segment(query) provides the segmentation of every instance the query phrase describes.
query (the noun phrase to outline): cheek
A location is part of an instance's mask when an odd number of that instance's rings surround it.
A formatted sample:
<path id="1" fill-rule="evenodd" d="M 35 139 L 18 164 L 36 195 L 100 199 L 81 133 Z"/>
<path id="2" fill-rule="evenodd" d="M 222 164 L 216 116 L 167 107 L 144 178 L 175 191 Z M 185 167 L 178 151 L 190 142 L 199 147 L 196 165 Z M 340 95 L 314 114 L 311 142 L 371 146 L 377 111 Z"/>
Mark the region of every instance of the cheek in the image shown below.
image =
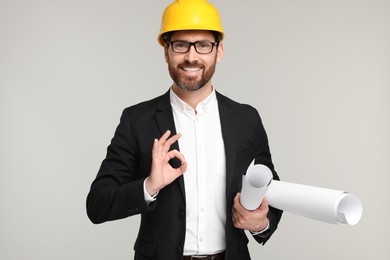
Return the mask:
<path id="1" fill-rule="evenodd" d="M 172 67 L 175 67 L 178 63 L 178 59 L 176 58 L 172 55 L 166 54 L 165 56 L 165 60 L 168 65 Z"/>
<path id="2" fill-rule="evenodd" d="M 168 50 L 166 46 L 164 49 L 164 56 L 166 63 L 169 63 L 169 59 Z"/>
<path id="3" fill-rule="evenodd" d="M 169 57 L 166 55 L 164 55 L 165 58 L 165 62 L 168 63 L 169 63 Z"/>

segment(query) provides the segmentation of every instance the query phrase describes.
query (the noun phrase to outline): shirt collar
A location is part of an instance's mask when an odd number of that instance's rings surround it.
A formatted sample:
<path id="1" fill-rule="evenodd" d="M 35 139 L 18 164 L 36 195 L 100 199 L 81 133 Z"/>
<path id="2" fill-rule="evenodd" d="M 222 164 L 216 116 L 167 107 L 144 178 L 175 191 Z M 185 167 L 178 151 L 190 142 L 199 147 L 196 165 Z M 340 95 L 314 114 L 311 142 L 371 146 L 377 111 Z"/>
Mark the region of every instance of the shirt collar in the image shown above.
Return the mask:
<path id="1" fill-rule="evenodd" d="M 212 91 L 208 97 L 207 97 L 201 102 L 196 106 L 196 111 L 198 115 L 201 114 L 206 113 L 211 110 L 212 106 L 213 108 L 217 103 L 216 92 L 214 86 L 212 90 Z M 172 107 L 182 112 L 191 112 L 195 113 L 191 106 L 177 96 L 171 88 L 170 91 L 170 100 Z"/>

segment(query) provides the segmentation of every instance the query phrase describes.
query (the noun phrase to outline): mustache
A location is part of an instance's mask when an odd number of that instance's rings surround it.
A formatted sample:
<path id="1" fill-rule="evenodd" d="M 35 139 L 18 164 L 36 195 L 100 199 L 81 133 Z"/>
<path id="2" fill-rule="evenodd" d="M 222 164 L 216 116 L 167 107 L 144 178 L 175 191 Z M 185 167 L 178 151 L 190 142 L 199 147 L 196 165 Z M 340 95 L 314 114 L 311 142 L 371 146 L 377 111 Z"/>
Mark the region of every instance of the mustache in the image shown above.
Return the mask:
<path id="1" fill-rule="evenodd" d="M 186 61 L 181 63 L 177 66 L 180 67 L 204 67 L 200 64 L 202 63 L 196 62 L 198 61 L 192 62 Z"/>

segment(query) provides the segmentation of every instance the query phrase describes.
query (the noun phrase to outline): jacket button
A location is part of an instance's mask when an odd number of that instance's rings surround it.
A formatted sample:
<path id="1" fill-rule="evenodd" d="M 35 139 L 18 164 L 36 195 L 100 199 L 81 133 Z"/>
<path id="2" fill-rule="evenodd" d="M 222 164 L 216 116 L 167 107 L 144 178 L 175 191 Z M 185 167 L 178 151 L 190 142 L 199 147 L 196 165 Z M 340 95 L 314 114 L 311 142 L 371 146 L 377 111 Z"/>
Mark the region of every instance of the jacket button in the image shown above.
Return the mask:
<path id="1" fill-rule="evenodd" d="M 181 253 L 183 252 L 183 248 L 180 246 L 178 246 L 177 249 L 178 252 Z"/>
<path id="2" fill-rule="evenodd" d="M 179 211 L 179 215 L 181 218 L 185 217 L 185 211 L 181 209 Z"/>

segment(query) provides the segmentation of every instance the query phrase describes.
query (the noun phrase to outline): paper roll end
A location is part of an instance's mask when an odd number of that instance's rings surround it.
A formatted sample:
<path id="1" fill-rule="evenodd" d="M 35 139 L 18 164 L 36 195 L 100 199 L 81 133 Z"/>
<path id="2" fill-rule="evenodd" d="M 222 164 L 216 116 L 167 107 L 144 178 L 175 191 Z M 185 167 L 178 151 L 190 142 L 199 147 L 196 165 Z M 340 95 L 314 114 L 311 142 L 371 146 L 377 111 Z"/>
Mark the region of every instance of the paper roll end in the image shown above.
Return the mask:
<path id="1" fill-rule="evenodd" d="M 337 207 L 337 222 L 339 223 L 352 225 L 356 225 L 360 220 L 362 216 L 363 211 L 363 207 L 361 202 L 359 198 L 357 196 L 347 193 L 345 193 L 343 197 L 340 201 Z"/>

